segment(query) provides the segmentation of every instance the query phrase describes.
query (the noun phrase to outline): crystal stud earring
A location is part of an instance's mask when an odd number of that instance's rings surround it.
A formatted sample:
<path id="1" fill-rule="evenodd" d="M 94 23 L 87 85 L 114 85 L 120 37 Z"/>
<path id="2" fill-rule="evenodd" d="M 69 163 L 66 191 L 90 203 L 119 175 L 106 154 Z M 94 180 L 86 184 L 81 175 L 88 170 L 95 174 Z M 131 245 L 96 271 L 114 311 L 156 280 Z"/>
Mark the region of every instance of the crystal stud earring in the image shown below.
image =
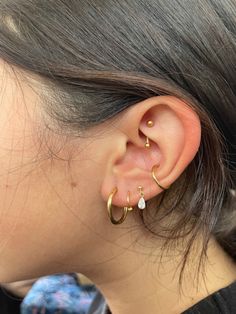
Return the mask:
<path id="1" fill-rule="evenodd" d="M 144 198 L 143 187 L 141 186 L 139 186 L 138 189 L 140 193 L 141 196 L 138 203 L 138 208 L 140 209 L 144 209 L 146 206 L 145 200 Z"/>

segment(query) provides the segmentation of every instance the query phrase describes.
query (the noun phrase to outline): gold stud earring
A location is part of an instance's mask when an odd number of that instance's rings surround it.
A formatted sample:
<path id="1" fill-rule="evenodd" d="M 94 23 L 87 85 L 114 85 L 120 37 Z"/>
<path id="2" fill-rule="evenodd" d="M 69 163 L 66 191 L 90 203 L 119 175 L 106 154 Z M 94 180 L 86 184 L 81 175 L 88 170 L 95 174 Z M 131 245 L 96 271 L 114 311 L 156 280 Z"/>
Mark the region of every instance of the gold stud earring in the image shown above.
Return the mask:
<path id="1" fill-rule="evenodd" d="M 147 124 L 148 127 L 153 127 L 154 123 L 152 120 L 148 120 L 146 124 Z"/>
<path id="2" fill-rule="evenodd" d="M 152 120 L 148 120 L 146 124 L 148 127 L 153 127 L 154 123 Z M 146 136 L 146 141 L 145 146 L 146 148 L 150 148 L 151 144 L 150 146 L 149 138 L 147 137 Z"/>
<path id="3" fill-rule="evenodd" d="M 146 206 L 145 200 L 144 198 L 143 187 L 141 186 L 139 186 L 138 189 L 140 193 L 141 196 L 138 203 L 138 208 L 140 209 L 144 209 Z"/>

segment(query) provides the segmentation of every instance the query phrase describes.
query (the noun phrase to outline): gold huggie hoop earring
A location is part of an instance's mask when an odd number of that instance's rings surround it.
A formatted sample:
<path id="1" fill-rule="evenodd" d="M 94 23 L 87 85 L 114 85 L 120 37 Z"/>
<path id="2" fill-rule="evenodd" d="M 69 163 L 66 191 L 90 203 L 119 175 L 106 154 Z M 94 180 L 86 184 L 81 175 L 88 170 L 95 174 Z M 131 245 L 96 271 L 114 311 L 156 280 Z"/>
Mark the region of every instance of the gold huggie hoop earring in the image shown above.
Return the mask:
<path id="1" fill-rule="evenodd" d="M 157 179 L 155 175 L 155 171 L 158 167 L 158 165 L 154 165 L 152 168 L 152 176 L 154 180 L 161 189 L 166 190 L 170 187 L 165 188 L 161 185 L 160 184 Z"/>
<path id="2" fill-rule="evenodd" d="M 119 224 L 121 224 L 126 218 L 128 211 L 131 211 L 133 209 L 129 204 L 129 192 L 127 198 L 128 206 L 124 207 L 123 209 L 123 213 L 120 219 L 118 220 L 114 219 L 112 211 L 112 201 L 113 197 L 117 192 L 118 191 L 117 187 L 115 187 L 109 196 L 107 203 L 107 205 L 108 215 L 112 223 L 116 225 Z"/>
<path id="3" fill-rule="evenodd" d="M 123 208 L 125 209 L 126 207 L 128 211 L 132 211 L 133 209 L 132 205 L 131 207 L 130 204 L 130 191 L 128 191 L 127 196 L 127 206 Z"/>
<path id="4" fill-rule="evenodd" d="M 148 127 L 153 127 L 154 123 L 152 120 L 148 120 L 146 124 Z M 151 144 L 150 146 L 149 138 L 147 137 L 146 136 L 146 141 L 145 146 L 146 148 L 150 148 Z"/>

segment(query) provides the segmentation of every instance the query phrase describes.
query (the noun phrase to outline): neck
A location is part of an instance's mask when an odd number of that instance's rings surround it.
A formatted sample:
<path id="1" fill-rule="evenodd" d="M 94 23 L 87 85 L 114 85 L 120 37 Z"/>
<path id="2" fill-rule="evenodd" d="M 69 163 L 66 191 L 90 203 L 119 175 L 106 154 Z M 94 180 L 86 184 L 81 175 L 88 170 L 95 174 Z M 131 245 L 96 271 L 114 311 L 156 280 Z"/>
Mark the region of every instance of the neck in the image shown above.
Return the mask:
<path id="1" fill-rule="evenodd" d="M 88 274 L 91 280 L 93 281 L 104 296 L 112 314 L 128 314 L 133 313 L 140 314 L 147 313 L 152 314 L 157 313 L 162 314 L 178 314 L 182 312 L 206 297 L 236 280 L 236 266 L 232 260 L 212 237 L 209 242 L 207 253 L 208 259 L 204 262 L 205 267 L 204 269 L 205 277 L 200 277 L 197 285 L 196 271 L 199 260 L 199 255 L 195 253 L 201 251 L 196 244 L 189 257 L 184 273 L 181 293 L 179 287 L 180 263 L 183 256 L 180 248 L 178 252 L 176 247 L 160 259 L 161 250 L 155 241 L 155 247 L 147 244 L 143 244 L 142 249 L 148 248 L 149 252 L 146 254 L 137 249 L 137 241 L 136 248 L 131 250 L 130 246 L 121 250 L 108 262 L 99 265 L 100 269 Z M 109 251 L 114 252 L 114 248 Z"/>

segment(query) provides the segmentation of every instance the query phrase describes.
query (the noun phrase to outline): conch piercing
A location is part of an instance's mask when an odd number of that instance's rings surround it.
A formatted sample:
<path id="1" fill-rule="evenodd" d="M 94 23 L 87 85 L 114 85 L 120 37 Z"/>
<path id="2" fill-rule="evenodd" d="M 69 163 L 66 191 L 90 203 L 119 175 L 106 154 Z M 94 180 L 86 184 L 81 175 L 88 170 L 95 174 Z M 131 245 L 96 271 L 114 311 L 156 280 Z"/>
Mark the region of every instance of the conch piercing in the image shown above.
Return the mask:
<path id="1" fill-rule="evenodd" d="M 155 173 L 156 169 L 160 166 L 156 164 L 156 166 L 155 164 L 152 168 L 152 172 L 151 170 L 152 174 L 152 177 L 156 183 L 161 189 L 166 190 L 171 186 L 165 187 L 164 187 L 161 185 L 160 184 L 157 179 Z"/>
<path id="2" fill-rule="evenodd" d="M 149 127 L 153 127 L 154 123 L 152 120 L 148 120 L 146 123 L 147 126 Z M 146 136 L 146 141 L 145 146 L 146 148 L 150 148 L 151 144 L 150 146 L 149 138 L 147 137 Z"/>
<path id="3" fill-rule="evenodd" d="M 138 203 L 138 208 L 140 209 L 144 209 L 146 206 L 145 200 L 144 198 L 143 187 L 141 186 L 139 186 L 138 189 L 140 193 L 141 196 Z"/>

